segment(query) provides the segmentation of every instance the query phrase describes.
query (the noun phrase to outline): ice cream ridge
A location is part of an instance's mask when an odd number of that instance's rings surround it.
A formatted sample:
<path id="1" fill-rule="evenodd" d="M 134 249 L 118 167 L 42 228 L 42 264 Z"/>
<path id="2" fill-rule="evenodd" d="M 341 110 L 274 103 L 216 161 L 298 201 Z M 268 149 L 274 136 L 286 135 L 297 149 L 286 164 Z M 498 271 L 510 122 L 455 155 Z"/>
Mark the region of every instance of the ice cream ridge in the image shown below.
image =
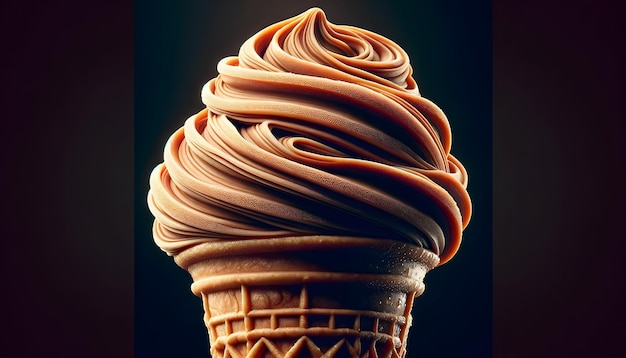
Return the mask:
<path id="1" fill-rule="evenodd" d="M 193 115 L 167 140 L 163 161 L 151 172 L 148 205 L 155 218 L 153 230 L 154 242 L 193 277 L 192 291 L 202 298 L 212 357 L 405 357 L 413 302 L 424 290 L 424 274 L 451 259 L 459 248 L 463 231 L 471 217 L 471 202 L 466 189 L 468 178 L 464 167 L 451 153 L 451 128 L 443 111 L 419 93 L 406 52 L 388 38 L 363 29 L 330 23 L 321 9 L 313 8 L 297 16 L 269 26 L 245 41 L 236 57 L 223 58 L 217 66 L 219 74 L 201 90 L 205 109 Z"/>

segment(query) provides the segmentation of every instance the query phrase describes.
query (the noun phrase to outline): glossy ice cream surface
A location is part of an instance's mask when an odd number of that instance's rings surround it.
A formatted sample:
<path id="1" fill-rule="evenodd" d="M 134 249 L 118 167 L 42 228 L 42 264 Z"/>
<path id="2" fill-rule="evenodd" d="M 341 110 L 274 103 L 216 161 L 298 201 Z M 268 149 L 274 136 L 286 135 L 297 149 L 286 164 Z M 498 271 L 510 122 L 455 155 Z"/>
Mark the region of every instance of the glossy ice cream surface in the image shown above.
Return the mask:
<path id="1" fill-rule="evenodd" d="M 311 235 L 347 236 L 392 239 L 415 244 L 436 253 L 445 264 L 456 252 L 471 214 L 471 204 L 467 191 L 467 174 L 462 164 L 451 155 L 451 129 L 446 117 L 440 108 L 420 95 L 407 55 L 397 44 L 377 34 L 358 28 L 329 23 L 321 9 L 313 8 L 302 14 L 263 29 L 243 44 L 238 56 L 225 58 L 218 65 L 219 75 L 204 86 L 201 97 L 207 109 L 190 117 L 166 144 L 163 163 L 155 168 L 150 178 L 149 207 L 155 217 L 154 238 L 161 249 L 172 255 L 196 244 L 213 240 L 287 237 Z"/>

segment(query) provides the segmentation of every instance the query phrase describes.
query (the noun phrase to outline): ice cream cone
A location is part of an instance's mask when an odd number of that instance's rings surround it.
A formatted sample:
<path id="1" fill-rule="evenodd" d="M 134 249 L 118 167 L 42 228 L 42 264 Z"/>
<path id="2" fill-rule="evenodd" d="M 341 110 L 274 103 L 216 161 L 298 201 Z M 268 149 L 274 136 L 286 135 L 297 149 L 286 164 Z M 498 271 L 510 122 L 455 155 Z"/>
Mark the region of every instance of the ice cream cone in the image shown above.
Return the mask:
<path id="1" fill-rule="evenodd" d="M 406 341 L 411 322 L 411 309 L 415 298 L 424 292 L 424 275 L 439 262 L 437 255 L 414 245 L 388 240 L 330 236 L 305 236 L 273 239 L 218 240 L 198 245 L 178 253 L 175 257 L 177 264 L 188 271 L 193 278 L 192 291 L 202 299 L 205 312 L 204 321 L 209 333 L 211 354 L 214 358 L 247 357 L 404 357 L 406 353 Z"/>
<path id="2" fill-rule="evenodd" d="M 213 357 L 405 357 L 413 302 L 424 290 L 424 276 L 430 269 L 451 259 L 460 245 L 462 232 L 471 215 L 471 203 L 466 188 L 468 175 L 460 162 L 451 155 L 451 128 L 443 111 L 419 93 L 406 52 L 392 41 L 370 31 L 328 22 L 322 10 L 315 8 L 261 30 L 243 43 L 238 54 L 218 62 L 219 75 L 206 83 L 202 90 L 203 110 L 191 117 L 167 140 L 163 162 L 151 173 L 148 203 L 155 217 L 154 238 L 157 245 L 193 276 L 192 291 L 202 299 Z"/>

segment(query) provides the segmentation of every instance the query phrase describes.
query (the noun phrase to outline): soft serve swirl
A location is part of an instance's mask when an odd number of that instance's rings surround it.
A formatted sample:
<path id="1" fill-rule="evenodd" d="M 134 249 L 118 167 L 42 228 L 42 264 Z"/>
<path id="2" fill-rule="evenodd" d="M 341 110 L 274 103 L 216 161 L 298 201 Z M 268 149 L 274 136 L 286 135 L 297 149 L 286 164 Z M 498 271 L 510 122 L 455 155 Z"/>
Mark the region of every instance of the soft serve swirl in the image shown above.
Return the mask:
<path id="1" fill-rule="evenodd" d="M 437 106 L 420 95 L 406 53 L 395 43 L 377 34 L 362 29 L 329 23 L 321 9 L 313 8 L 300 15 L 265 28 L 243 44 L 237 57 L 224 58 L 218 65 L 219 75 L 204 86 L 202 96 L 206 109 L 191 117 L 170 138 L 165 146 L 164 162 L 155 168 L 150 178 L 149 207 L 155 217 L 154 238 L 159 247 L 171 255 L 198 243 L 222 239 L 268 238 L 304 235 L 338 235 L 394 239 L 414 243 L 438 254 L 443 264 L 455 254 L 471 214 L 471 204 L 467 191 L 467 174 L 462 164 L 451 155 L 451 131 L 446 116 Z"/>

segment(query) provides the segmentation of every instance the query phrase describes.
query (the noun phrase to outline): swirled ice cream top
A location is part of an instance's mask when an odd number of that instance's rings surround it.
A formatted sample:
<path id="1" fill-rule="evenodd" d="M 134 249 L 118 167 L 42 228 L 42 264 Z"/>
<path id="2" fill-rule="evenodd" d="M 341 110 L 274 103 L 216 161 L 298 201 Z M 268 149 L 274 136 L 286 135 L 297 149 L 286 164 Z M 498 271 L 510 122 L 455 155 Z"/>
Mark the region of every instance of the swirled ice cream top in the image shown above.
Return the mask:
<path id="1" fill-rule="evenodd" d="M 467 174 L 461 163 L 451 155 L 451 128 L 442 110 L 419 94 L 407 54 L 396 44 L 383 36 L 358 28 L 330 23 L 321 9 L 313 8 L 297 16 L 267 27 L 253 36 L 242 45 L 238 56 L 225 58 L 218 65 L 219 75 L 204 86 L 201 97 L 207 108 L 192 116 L 170 138 L 165 146 L 164 161 L 151 173 L 148 203 L 154 217 L 154 239 L 160 248 L 171 255 L 198 243 L 223 239 L 272 238 L 305 235 L 338 235 L 400 240 L 424 247 L 439 255 L 443 264 L 456 253 L 471 213 L 471 204 L 467 191 Z"/>

